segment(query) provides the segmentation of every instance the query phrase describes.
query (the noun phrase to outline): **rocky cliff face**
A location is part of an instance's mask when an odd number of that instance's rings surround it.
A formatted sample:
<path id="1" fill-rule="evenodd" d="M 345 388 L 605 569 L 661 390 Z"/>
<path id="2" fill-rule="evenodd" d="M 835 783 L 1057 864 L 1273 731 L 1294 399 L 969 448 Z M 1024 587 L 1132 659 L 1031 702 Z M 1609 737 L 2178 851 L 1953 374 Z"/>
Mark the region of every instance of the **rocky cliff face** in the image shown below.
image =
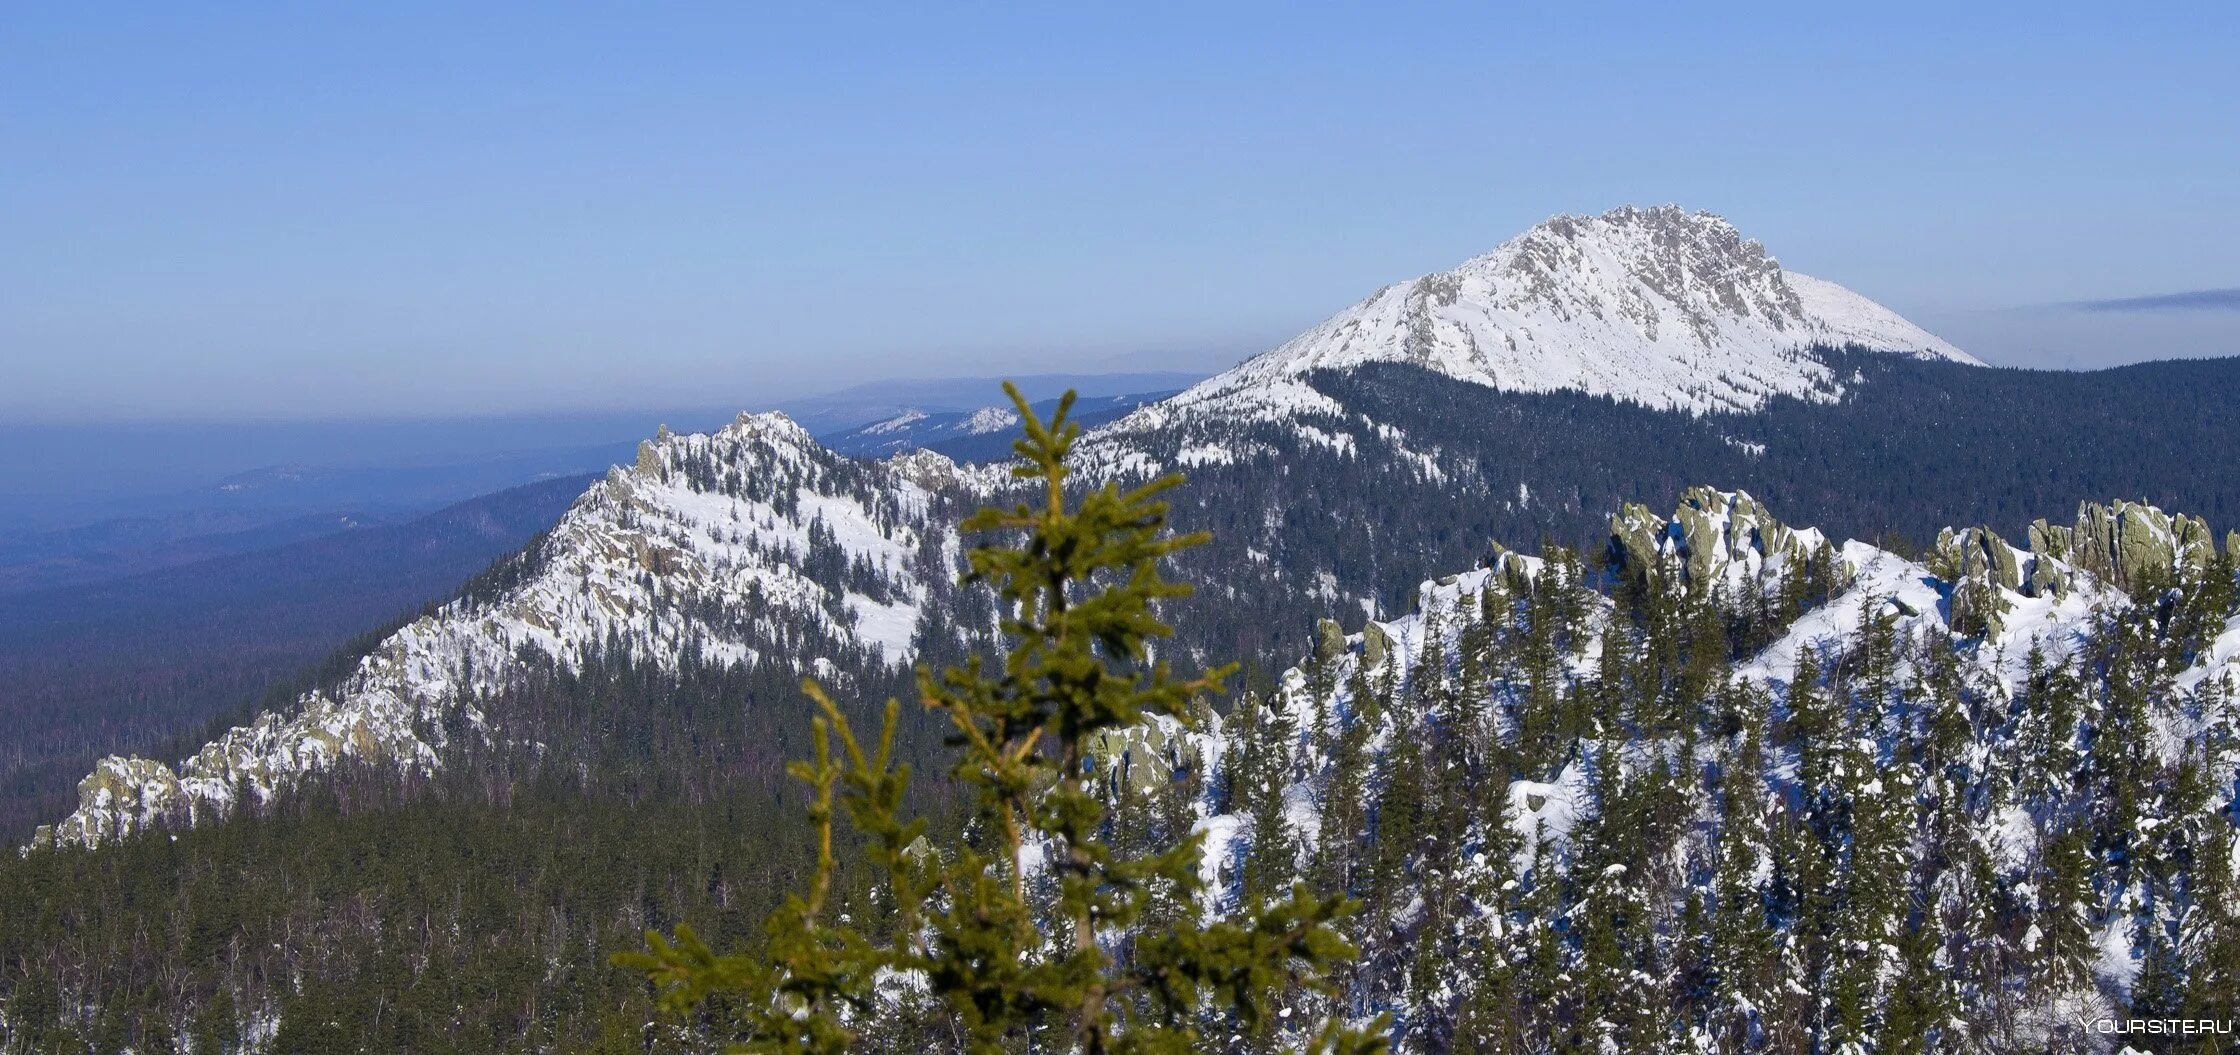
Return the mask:
<path id="1" fill-rule="evenodd" d="M 2197 517 L 2169 514 L 2142 503 L 2119 500 L 2109 505 L 2081 503 L 2074 526 L 2055 526 L 2040 519 L 2030 527 L 2031 549 L 2063 557 L 2126 588 L 2142 587 L 2206 563 L 2215 555 L 2214 535 L 2206 522 Z"/>

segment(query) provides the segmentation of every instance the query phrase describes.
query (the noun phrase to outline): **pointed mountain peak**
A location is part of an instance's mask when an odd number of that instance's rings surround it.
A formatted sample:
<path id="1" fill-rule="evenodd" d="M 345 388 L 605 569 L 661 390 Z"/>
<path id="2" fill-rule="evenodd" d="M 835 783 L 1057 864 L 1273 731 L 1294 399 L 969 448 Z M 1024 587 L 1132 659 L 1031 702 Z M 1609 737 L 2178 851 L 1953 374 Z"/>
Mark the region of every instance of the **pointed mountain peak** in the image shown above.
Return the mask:
<path id="1" fill-rule="evenodd" d="M 1817 346 L 1846 346 L 1975 364 L 1975 360 L 1887 309 L 1843 287 L 1785 270 L 1765 248 L 1718 215 L 1667 205 L 1646 208 L 1626 206 L 1595 216 L 1559 215 L 1450 270 L 1390 286 L 1277 349 L 1201 385 L 1202 394 L 1243 388 L 1323 369 L 1344 369 L 1370 362 L 1404 362 L 1505 391 L 1579 391 L 1662 408 L 1701 412 L 1757 409 L 1778 394 L 1822 399 L 1841 392 L 1833 372 L 1806 351 Z"/>

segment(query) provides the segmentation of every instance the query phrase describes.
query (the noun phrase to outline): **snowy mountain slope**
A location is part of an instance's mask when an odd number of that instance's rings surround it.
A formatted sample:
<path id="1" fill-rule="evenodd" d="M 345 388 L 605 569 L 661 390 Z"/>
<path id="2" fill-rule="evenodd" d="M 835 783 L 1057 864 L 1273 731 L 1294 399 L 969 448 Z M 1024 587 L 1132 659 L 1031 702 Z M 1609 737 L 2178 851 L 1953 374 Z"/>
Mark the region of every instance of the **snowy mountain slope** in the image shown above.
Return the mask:
<path id="1" fill-rule="evenodd" d="M 1341 369 L 1369 362 L 1405 362 L 1496 389 L 1525 392 L 1578 391 L 1669 409 L 1697 412 L 1753 410 L 1775 395 L 1828 396 L 1840 391 L 1839 380 L 1806 351 L 1815 346 L 1856 346 L 1925 358 L 1981 363 L 1876 303 L 1830 282 L 1786 271 L 1760 246 L 1719 217 L 1668 207 L 1619 208 L 1595 217 L 1558 216 L 1449 271 L 1390 286 L 1285 344 L 1189 389 L 1177 402 L 1188 406 L 1223 399 L 1254 409 L 1291 397 L 1286 380 L 1319 369 Z"/>
<path id="2" fill-rule="evenodd" d="M 80 809 L 37 836 L 37 842 L 88 846 L 158 824 L 186 823 L 231 809 L 242 787 L 261 798 L 348 759 L 406 768 L 438 766 L 455 730 L 474 736 L 483 723 L 475 698 L 497 690 L 524 653 L 572 668 L 591 650 L 618 644 L 649 663 L 672 668 L 690 655 L 712 662 L 744 662 L 776 649 L 808 671 L 843 672 L 864 663 L 905 663 L 930 596 L 947 591 L 961 559 L 955 512 L 940 495 L 973 492 L 975 477 L 936 454 L 917 453 L 888 462 L 859 464 L 826 451 L 788 418 L 746 415 L 716 434 L 662 436 L 643 445 L 632 469 L 617 468 L 583 495 L 544 539 L 501 568 L 499 588 L 461 598 L 406 626 L 364 658 L 343 683 L 225 734 L 177 768 L 146 759 L 108 757 L 80 784 Z"/>

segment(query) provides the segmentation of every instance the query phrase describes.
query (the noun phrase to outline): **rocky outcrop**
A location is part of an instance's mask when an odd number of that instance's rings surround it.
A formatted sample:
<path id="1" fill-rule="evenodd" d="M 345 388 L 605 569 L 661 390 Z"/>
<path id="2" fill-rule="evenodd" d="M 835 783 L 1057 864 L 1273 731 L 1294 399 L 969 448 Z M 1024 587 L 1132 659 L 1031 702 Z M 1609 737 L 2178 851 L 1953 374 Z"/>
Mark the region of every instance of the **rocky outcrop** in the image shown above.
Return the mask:
<path id="1" fill-rule="evenodd" d="M 1686 490 L 1672 518 L 1657 517 L 1645 506 L 1627 502 L 1611 520 L 1609 548 L 1614 569 L 1639 581 L 1677 575 L 1686 585 L 1707 587 L 1722 582 L 1738 585 L 1812 556 L 1828 545 L 1818 530 L 1795 530 L 1781 523 L 1762 504 L 1745 492 L 1724 492 L 1701 486 Z"/>
<path id="2" fill-rule="evenodd" d="M 1090 742 L 1088 748 L 1091 770 L 1100 776 L 1112 792 L 1143 792 L 1167 786 L 1182 771 L 1198 766 L 1205 741 L 1220 738 L 1221 721 L 1208 706 L 1200 707 L 1194 730 L 1170 719 L 1159 719 L 1140 725 L 1105 731 Z"/>
<path id="3" fill-rule="evenodd" d="M 1315 642 L 1315 657 L 1319 662 L 1328 663 L 1343 655 L 1348 649 L 1347 636 L 1339 623 L 1330 619 L 1322 619 L 1317 622 Z"/>
<path id="4" fill-rule="evenodd" d="M 2034 594 L 2041 583 L 2054 591 L 2066 590 L 2066 578 L 2055 575 L 2040 576 L 2033 555 L 2020 553 L 1989 527 L 1979 526 L 1956 531 L 1948 528 L 1941 532 L 1925 561 L 1934 574 L 1951 584 L 1951 621 L 1955 630 L 1974 636 L 1998 636 L 2011 605 L 2007 594 L 2029 591 Z"/>
<path id="5" fill-rule="evenodd" d="M 2049 555 L 2091 572 L 2129 591 L 2167 580 L 2185 570 L 2205 567 L 2215 556 L 2214 534 L 2202 518 L 2180 514 L 2174 516 L 2145 503 L 2119 500 L 2111 504 L 2081 503 L 2074 526 L 2057 526 L 2040 519 L 2029 528 L 2032 551 Z"/>
<path id="6" fill-rule="evenodd" d="M 1381 666 L 1392 651 L 1392 640 L 1385 631 L 1373 621 L 1364 626 L 1363 635 L 1362 661 L 1366 669 L 1373 669 Z"/>

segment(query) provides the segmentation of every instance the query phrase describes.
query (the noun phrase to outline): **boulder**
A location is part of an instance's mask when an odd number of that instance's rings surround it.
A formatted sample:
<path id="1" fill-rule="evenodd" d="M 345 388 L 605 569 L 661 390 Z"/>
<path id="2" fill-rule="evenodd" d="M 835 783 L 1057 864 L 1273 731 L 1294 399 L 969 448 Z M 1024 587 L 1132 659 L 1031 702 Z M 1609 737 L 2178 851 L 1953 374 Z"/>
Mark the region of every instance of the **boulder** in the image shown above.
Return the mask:
<path id="1" fill-rule="evenodd" d="M 2006 591 L 2019 591 L 2024 584 L 2022 569 L 2013 547 L 1987 526 L 1975 526 L 1956 532 L 1948 528 L 1940 533 L 1926 561 L 1934 574 L 1952 585 L 1951 618 L 1954 629 L 1969 636 L 1996 636 L 2003 627 L 2003 619 L 2009 608 Z"/>
<path id="2" fill-rule="evenodd" d="M 2204 567 L 2215 556 L 2214 534 L 2202 518 L 2180 514 L 2174 516 L 2146 503 L 2119 500 L 2111 505 L 2080 504 L 2077 523 L 2069 538 L 2073 563 L 2125 589 L 2135 589 L 2184 571 Z"/>
<path id="3" fill-rule="evenodd" d="M 1347 638 L 1339 623 L 1330 619 L 1323 619 L 1318 621 L 1316 628 L 1315 655 L 1319 661 L 1327 663 L 1335 659 L 1347 650 Z"/>
<path id="4" fill-rule="evenodd" d="M 2023 593 L 2033 597 L 2050 597 L 2057 599 L 2067 597 L 2071 584 L 2071 578 L 2053 558 L 2034 555 L 2030 565 L 2030 574 Z"/>
<path id="5" fill-rule="evenodd" d="M 1685 501 L 1676 511 L 1674 521 L 1679 527 L 1679 547 L 1684 556 L 1687 580 L 1691 583 L 1709 581 L 1727 555 L 1720 525 L 1697 502 Z"/>
<path id="6" fill-rule="evenodd" d="M 1659 543 L 1666 524 L 1646 507 L 1636 503 L 1624 503 L 1611 520 L 1610 553 L 1616 566 L 1637 580 L 1653 577 L 1658 561 Z"/>
<path id="7" fill-rule="evenodd" d="M 1505 552 L 1498 561 L 1498 568 L 1503 585 L 1513 593 L 1521 593 L 1530 589 L 1532 578 L 1532 567 L 1530 559 L 1521 554 L 1513 552 Z"/>
<path id="8" fill-rule="evenodd" d="M 2214 532 L 2204 518 L 2180 514 L 2173 519 L 2172 527 L 2177 555 L 2176 563 L 2182 568 L 2195 569 L 2206 567 L 2215 560 L 2216 550 Z"/>
<path id="9" fill-rule="evenodd" d="M 1372 669 L 1381 665 L 1390 651 L 1392 643 L 1390 638 L 1376 622 L 1370 622 L 1365 625 L 1363 633 L 1363 663 L 1365 669 Z"/>
<path id="10" fill-rule="evenodd" d="M 1113 790 L 1143 791 L 1158 787 L 1172 780 L 1174 768 L 1169 756 L 1170 738 L 1164 728 L 1155 722 L 1121 729 L 1107 730 L 1090 741 L 1088 753 L 1097 771 L 1108 779 Z"/>
<path id="11" fill-rule="evenodd" d="M 2051 525 L 2042 518 L 2033 522 L 2028 529 L 2028 545 L 2032 553 L 2052 557 L 2058 560 L 2069 561 L 2073 556 L 2073 532 L 2071 528 Z"/>

